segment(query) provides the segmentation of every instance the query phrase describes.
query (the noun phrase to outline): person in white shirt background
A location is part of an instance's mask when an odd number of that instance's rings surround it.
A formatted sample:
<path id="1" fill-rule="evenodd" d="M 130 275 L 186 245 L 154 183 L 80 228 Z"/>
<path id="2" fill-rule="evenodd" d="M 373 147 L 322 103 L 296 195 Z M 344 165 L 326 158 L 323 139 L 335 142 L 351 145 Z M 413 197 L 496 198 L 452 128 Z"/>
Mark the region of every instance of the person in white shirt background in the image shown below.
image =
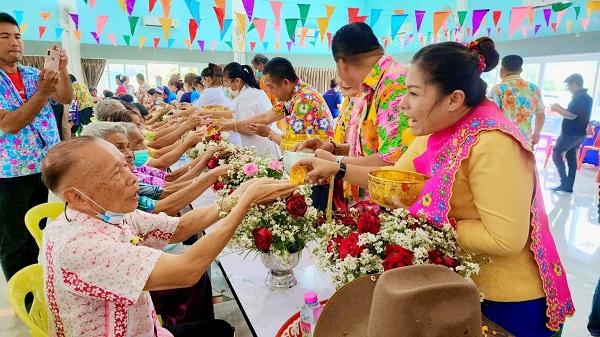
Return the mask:
<path id="1" fill-rule="evenodd" d="M 200 98 L 193 104 L 194 107 L 201 108 L 202 106 L 213 105 L 218 105 L 231 108 L 232 104 L 232 100 L 226 97 L 222 84 L 223 75 L 223 71 L 221 67 L 213 63 L 209 63 L 208 67 L 202 70 L 201 75 L 204 88 Z"/>
<path id="2" fill-rule="evenodd" d="M 234 121 L 244 120 L 255 115 L 269 111 L 273 107 L 265 92 L 261 89 L 250 66 L 246 65 L 243 66 L 236 62 L 231 62 L 224 69 L 224 74 L 223 85 L 230 93 L 232 97 L 235 97 L 233 101 L 233 117 Z M 280 158 L 280 153 L 279 146 L 270 139 L 272 134 L 277 133 L 275 124 L 271 126 L 271 133 L 266 138 L 256 135 L 248 130 L 239 132 L 241 141 L 243 147 L 255 146 L 261 152 L 269 152 L 276 158 Z"/>

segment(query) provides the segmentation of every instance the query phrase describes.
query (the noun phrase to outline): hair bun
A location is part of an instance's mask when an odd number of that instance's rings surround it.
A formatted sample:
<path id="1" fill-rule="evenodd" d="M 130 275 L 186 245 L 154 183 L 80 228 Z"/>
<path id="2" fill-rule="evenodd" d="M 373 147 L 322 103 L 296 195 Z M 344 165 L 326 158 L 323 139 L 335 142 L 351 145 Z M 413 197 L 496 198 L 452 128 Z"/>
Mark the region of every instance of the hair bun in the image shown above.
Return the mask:
<path id="1" fill-rule="evenodd" d="M 208 67 L 213 71 L 213 76 L 221 77 L 223 76 L 223 72 L 222 68 L 218 65 L 213 63 L 209 63 Z"/>
<path id="2" fill-rule="evenodd" d="M 494 69 L 498 65 L 499 61 L 499 54 L 496 49 L 494 41 L 488 37 L 482 37 L 474 41 L 469 44 L 470 48 L 476 51 L 485 57 L 485 64 L 486 66 L 483 72 L 488 72 Z"/>

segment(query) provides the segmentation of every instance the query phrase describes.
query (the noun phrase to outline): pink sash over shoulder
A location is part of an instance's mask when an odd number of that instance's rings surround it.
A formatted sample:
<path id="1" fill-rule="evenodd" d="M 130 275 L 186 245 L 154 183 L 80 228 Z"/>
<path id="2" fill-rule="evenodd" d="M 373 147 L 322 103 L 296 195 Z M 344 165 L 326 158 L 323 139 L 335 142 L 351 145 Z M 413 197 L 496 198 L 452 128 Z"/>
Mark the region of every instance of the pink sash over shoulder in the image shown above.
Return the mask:
<path id="1" fill-rule="evenodd" d="M 450 207 L 451 190 L 458 170 L 463 159 L 468 157 L 471 149 L 477 142 L 479 135 L 484 132 L 499 130 L 509 135 L 531 154 L 531 160 L 536 161 L 531 146 L 525 139 L 519 131 L 502 113 L 493 102 L 486 100 L 471 111 L 468 115 L 452 127 L 439 133 L 434 134 L 429 138 L 426 152 L 414 160 L 417 172 L 430 176 L 417 202 L 409 209 L 413 215 L 423 217 L 434 223 L 443 224 L 449 222 L 456 226 L 455 220 L 448 218 Z M 530 234 L 532 241 L 531 248 L 537 263 L 545 294 L 547 306 L 546 313 L 549 319 L 545 326 L 557 332 L 567 317 L 573 316 L 575 311 L 568 285 L 565 272 L 560 260 L 549 226 L 548 218 L 544 206 L 538 175 L 536 169 L 534 191 L 531 203 L 531 227 Z"/>

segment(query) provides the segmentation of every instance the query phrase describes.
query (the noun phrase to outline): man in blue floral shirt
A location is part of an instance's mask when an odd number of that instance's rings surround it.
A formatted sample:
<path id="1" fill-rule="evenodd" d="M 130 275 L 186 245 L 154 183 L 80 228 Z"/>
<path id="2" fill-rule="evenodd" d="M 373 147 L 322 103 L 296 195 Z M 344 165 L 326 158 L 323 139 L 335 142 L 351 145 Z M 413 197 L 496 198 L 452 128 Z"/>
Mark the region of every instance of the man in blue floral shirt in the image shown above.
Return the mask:
<path id="1" fill-rule="evenodd" d="M 59 71 L 44 70 L 23 66 L 19 63 L 23 56 L 23 43 L 17 21 L 8 14 L 0 12 L 0 262 L 5 276 L 7 280 L 23 267 L 37 262 L 38 248 L 33 238 L 25 227 L 24 217 L 29 208 L 48 201 L 48 191 L 41 181 L 41 162 L 48 150 L 60 141 L 57 125 L 50 101 L 65 104 L 70 104 L 73 94 L 67 67 L 68 61 L 66 54 L 55 45 L 52 49 L 60 51 Z"/>

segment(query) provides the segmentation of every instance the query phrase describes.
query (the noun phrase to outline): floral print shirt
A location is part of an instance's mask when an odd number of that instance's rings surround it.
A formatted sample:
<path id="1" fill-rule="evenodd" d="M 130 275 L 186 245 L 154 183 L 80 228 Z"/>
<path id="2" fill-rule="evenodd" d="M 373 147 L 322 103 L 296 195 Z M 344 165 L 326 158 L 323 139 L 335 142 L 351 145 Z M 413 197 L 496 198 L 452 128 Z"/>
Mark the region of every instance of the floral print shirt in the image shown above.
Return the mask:
<path id="1" fill-rule="evenodd" d="M 73 88 L 74 97 L 77 101 L 78 110 L 82 110 L 94 106 L 94 102 L 92 96 L 89 92 L 88 87 L 83 84 L 79 82 L 75 82 L 71 84 Z"/>
<path id="2" fill-rule="evenodd" d="M 168 174 L 167 172 L 145 165 L 141 166 L 142 167 L 137 167 L 132 171 L 136 176 L 139 183 L 158 186 L 163 188 L 166 184 L 166 178 Z"/>
<path id="3" fill-rule="evenodd" d="M 342 103 L 340 110 L 340 114 L 337 122 L 335 125 L 333 140 L 336 143 L 347 143 L 346 131 L 350 121 L 351 112 L 354 106 L 355 100 L 356 102 L 356 97 L 345 97 Z"/>
<path id="4" fill-rule="evenodd" d="M 408 67 L 396 61 L 389 55 L 383 55 L 363 82 L 360 88 L 361 98 L 355 103 L 347 132 L 350 146 L 350 155 L 356 157 L 377 154 L 386 162 L 395 163 L 412 142 L 414 138 L 408 124 L 408 120 L 400 106 L 401 99 L 406 93 L 405 79 Z"/>
<path id="5" fill-rule="evenodd" d="M 142 83 L 134 94 L 134 95 L 140 103 L 146 106 L 150 106 L 152 102 L 151 101 L 150 95 L 148 95 L 148 90 L 150 89 L 147 83 Z"/>
<path id="6" fill-rule="evenodd" d="M 532 133 L 532 119 L 534 114 L 543 114 L 545 110 L 540 90 L 537 86 L 522 79 L 517 75 L 512 75 L 506 77 L 502 82 L 494 86 L 489 92 L 488 97 L 497 104 L 507 118 L 514 123 L 527 140 L 530 140 Z"/>
<path id="7" fill-rule="evenodd" d="M 333 137 L 333 119 L 325 101 L 320 93 L 310 86 L 299 79 L 295 87 L 291 100 L 277 103 L 271 110 L 275 113 L 285 117 L 287 133 L 288 135 L 301 134 L 318 134 L 325 135 L 329 137 Z"/>
<path id="8" fill-rule="evenodd" d="M 43 260 L 46 297 L 49 310 L 49 335 L 58 337 L 69 336 L 145 336 L 172 337 L 172 334 L 159 325 L 150 294 L 143 289 L 157 262 L 176 230 L 180 220 L 163 214 L 153 215 L 137 210 L 126 215 L 126 219 L 118 224 L 111 224 L 94 217 L 72 210 L 67 210 L 68 220 L 64 213 L 45 228 L 43 239 Z"/>
<path id="9" fill-rule="evenodd" d="M 31 123 L 26 126 L 15 134 L 10 134 L 0 130 L 0 178 L 9 178 L 41 173 L 41 162 L 49 150 L 60 142 L 55 116 L 49 101 Z M 0 109 L 14 111 L 24 104 L 17 90 L 8 76 L 0 69 Z M 18 65 L 18 70 L 21 74 L 27 98 L 31 98 L 37 91 L 39 73 L 38 69 L 26 66 Z"/>

